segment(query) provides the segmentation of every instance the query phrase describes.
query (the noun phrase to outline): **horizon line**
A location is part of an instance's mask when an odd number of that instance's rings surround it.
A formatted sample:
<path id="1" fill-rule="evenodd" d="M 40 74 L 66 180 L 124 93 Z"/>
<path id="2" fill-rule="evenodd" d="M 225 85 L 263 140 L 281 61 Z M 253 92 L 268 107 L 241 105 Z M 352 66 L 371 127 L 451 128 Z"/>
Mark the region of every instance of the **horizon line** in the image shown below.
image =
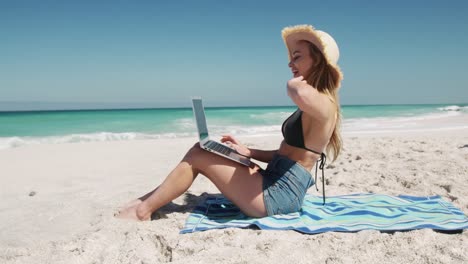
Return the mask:
<path id="1" fill-rule="evenodd" d="M 150 104 L 148 103 L 135 103 L 95 102 L 56 102 L 34 101 L 21 102 L 17 101 L 0 101 L 0 106 L 2 103 L 15 104 L 18 108 L 20 103 L 24 109 L 11 109 L 9 110 L 0 108 L 0 113 L 17 112 L 44 112 L 51 111 L 49 112 L 60 111 L 101 111 L 124 110 L 140 110 L 163 109 L 191 109 L 191 106 L 181 106 L 183 105 L 175 106 L 136 106 L 139 104 Z M 388 103 L 374 104 L 376 103 L 368 104 L 342 104 L 341 107 L 366 106 L 399 106 L 422 105 L 468 105 L 468 103 L 460 103 L 462 102 L 455 103 L 451 102 L 449 103 Z M 271 107 L 295 107 L 294 104 L 287 105 L 277 104 L 272 104 L 268 105 L 220 105 L 206 106 L 204 107 L 209 109 L 222 108 L 248 108 Z M 90 107 L 83 106 L 66 108 L 57 107 L 53 109 L 54 105 L 71 104 L 80 105 L 78 104 L 90 105 Z M 48 107 L 44 105 L 45 109 L 40 109 L 38 106 L 27 109 L 23 104 L 52 104 Z M 101 107 L 94 106 L 100 104 L 104 105 Z M 126 105 L 136 105 L 134 106 L 124 106 Z M 120 103 L 121 107 L 118 106 Z"/>

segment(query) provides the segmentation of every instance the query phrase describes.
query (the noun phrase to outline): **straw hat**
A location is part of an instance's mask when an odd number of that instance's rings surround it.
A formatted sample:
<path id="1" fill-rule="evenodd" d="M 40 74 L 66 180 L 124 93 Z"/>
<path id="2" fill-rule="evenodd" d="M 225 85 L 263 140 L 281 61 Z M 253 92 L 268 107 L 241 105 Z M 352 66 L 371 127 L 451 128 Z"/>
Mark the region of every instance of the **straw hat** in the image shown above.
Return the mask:
<path id="1" fill-rule="evenodd" d="M 317 30 L 311 25 L 298 25 L 294 26 L 286 27 L 282 30 L 282 36 L 286 46 L 288 50 L 288 56 L 291 61 L 291 53 L 297 45 L 298 41 L 303 40 L 313 43 L 322 53 L 326 59 L 327 63 L 337 70 L 342 77 L 342 73 L 337 63 L 339 58 L 339 49 L 337 44 L 333 38 L 327 33 L 323 31 Z"/>

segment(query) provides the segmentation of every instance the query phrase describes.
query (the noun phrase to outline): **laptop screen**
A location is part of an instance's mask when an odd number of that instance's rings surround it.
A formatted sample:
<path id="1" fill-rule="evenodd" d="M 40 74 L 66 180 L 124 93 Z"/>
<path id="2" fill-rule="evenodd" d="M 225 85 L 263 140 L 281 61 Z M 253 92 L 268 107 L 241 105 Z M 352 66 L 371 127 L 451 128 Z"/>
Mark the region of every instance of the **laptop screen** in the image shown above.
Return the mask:
<path id="1" fill-rule="evenodd" d="M 194 115 L 199 135 L 200 141 L 204 140 L 204 139 L 208 138 L 208 130 L 204 111 L 201 98 L 195 98 L 197 99 L 192 99 Z"/>

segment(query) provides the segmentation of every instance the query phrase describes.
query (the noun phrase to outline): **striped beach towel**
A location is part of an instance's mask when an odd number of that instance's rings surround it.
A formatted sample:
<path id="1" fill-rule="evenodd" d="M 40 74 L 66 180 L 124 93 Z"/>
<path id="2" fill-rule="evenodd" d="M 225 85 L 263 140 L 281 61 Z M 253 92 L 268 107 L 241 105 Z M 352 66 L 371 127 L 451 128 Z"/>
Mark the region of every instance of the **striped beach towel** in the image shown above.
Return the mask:
<path id="1" fill-rule="evenodd" d="M 261 218 L 250 218 L 245 215 L 232 203 L 222 196 L 209 196 L 202 205 L 197 206 L 187 219 L 184 227 L 179 233 L 188 233 L 213 229 L 236 227 L 241 228 L 256 227 L 266 230 L 294 230 L 308 234 L 314 234 L 331 231 L 342 232 L 355 232 L 363 230 L 378 230 L 388 232 L 420 229 L 427 228 L 446 232 L 461 231 L 468 228 L 468 219 L 463 212 L 439 196 L 424 197 L 406 196 L 392 196 L 377 194 L 356 194 L 328 197 L 326 205 L 322 205 L 323 201 L 321 196 L 315 196 L 307 194 L 300 212 Z"/>

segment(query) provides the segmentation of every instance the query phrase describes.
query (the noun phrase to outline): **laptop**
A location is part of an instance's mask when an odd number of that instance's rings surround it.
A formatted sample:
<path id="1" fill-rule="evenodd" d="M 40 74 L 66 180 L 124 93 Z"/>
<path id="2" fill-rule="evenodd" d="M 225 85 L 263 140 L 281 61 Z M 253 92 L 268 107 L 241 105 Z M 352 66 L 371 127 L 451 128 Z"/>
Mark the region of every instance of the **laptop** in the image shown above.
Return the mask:
<path id="1" fill-rule="evenodd" d="M 251 165 L 250 164 L 250 158 L 247 157 L 240 154 L 234 149 L 219 142 L 210 139 L 203 105 L 201 97 L 193 97 L 192 100 L 192 104 L 194 116 L 196 124 L 198 130 L 199 140 L 200 147 L 205 150 L 247 166 Z"/>

